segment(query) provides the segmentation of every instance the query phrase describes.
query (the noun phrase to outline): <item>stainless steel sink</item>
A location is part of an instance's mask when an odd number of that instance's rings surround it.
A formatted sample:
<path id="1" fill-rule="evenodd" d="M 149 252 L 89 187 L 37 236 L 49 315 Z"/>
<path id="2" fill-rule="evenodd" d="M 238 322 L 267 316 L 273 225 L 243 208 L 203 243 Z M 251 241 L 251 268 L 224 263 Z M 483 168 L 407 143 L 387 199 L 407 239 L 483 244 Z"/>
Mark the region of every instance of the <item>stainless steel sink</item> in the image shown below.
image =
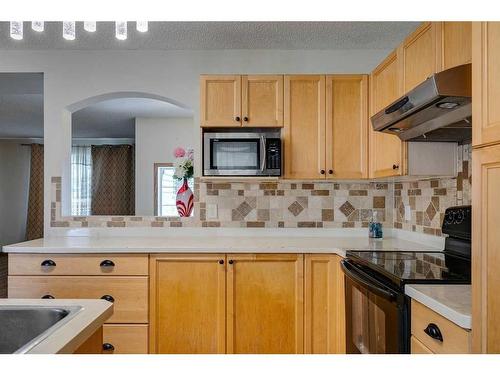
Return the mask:
<path id="1" fill-rule="evenodd" d="M 59 307 L 53 306 L 49 307 L 31 306 L 0 306 L 0 354 L 25 353 L 42 341 L 71 319 L 82 308 L 77 306 L 65 307 L 63 306 Z"/>

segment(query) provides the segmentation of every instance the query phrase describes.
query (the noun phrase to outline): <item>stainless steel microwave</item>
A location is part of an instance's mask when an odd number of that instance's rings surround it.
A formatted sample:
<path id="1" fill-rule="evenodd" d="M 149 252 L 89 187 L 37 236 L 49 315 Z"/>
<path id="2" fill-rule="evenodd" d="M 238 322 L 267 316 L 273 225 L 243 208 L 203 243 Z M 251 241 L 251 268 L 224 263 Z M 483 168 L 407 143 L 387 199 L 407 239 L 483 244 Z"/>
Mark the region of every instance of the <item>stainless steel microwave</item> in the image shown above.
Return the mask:
<path id="1" fill-rule="evenodd" d="M 208 132 L 204 133 L 203 151 L 203 168 L 205 176 L 281 176 L 282 153 L 281 140 L 279 131 L 253 131 L 251 132 Z"/>

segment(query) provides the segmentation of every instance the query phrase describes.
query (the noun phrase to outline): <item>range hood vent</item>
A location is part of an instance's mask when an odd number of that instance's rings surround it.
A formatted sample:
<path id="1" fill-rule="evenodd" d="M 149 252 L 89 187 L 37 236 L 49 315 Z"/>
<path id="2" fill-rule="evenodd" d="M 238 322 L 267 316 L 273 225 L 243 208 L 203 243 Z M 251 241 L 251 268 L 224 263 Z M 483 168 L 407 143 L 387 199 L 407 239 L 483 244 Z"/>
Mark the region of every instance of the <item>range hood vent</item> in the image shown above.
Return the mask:
<path id="1" fill-rule="evenodd" d="M 471 64 L 465 64 L 435 74 L 413 89 L 405 95 L 370 118 L 374 130 L 396 135 L 404 141 L 417 141 L 462 142 L 471 140 L 472 136 L 471 79 Z"/>

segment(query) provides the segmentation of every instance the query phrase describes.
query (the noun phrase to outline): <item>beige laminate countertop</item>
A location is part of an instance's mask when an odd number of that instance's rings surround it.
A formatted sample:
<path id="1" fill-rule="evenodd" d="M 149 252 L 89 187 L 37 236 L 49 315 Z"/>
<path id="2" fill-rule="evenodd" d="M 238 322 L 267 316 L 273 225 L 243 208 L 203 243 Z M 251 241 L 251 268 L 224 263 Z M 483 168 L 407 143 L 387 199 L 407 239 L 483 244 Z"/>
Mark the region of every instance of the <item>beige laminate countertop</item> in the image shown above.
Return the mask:
<path id="1" fill-rule="evenodd" d="M 9 253 L 159 253 L 163 252 L 224 253 L 334 253 L 343 256 L 347 250 L 400 251 L 441 251 L 441 238 L 419 237 L 414 235 L 407 240 L 403 232 L 383 239 L 369 239 L 364 233 L 359 231 L 349 232 L 335 231 L 309 235 L 305 232 L 291 232 L 287 235 L 282 234 L 274 235 L 264 231 L 261 235 L 240 235 L 221 235 L 216 232 L 207 231 L 206 234 L 198 232 L 192 236 L 187 235 L 154 237 L 85 237 L 81 236 L 67 237 L 51 237 L 5 246 L 2 251 Z"/>
<path id="2" fill-rule="evenodd" d="M 38 299 L 0 299 L 0 309 L 3 307 L 41 307 L 74 308 L 77 310 L 73 316 L 68 316 L 62 320 L 60 326 L 37 343 L 26 352 L 26 354 L 43 354 L 72 353 L 92 335 L 95 331 L 101 327 L 104 323 L 113 313 L 113 304 L 104 300 L 74 299 L 60 299 L 56 300 Z"/>
<path id="3" fill-rule="evenodd" d="M 461 327 L 467 329 L 471 329 L 471 285 L 415 285 L 405 285 L 405 292 L 408 296 L 426 306 Z"/>

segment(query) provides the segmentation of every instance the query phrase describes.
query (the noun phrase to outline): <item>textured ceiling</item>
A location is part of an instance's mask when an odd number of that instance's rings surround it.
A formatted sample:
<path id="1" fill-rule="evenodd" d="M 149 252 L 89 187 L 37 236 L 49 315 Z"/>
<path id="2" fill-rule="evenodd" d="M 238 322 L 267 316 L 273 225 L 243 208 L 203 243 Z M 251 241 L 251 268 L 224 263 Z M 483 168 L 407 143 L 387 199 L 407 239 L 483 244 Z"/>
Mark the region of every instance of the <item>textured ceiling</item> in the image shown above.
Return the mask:
<path id="1" fill-rule="evenodd" d="M 74 49 L 91 50 L 114 49 L 175 50 L 257 49 L 323 50 L 342 49 L 393 49 L 420 23 L 416 22 L 150 22 L 148 33 L 140 33 L 135 30 L 135 22 L 128 22 L 128 40 L 118 41 L 114 36 L 114 22 L 98 22 L 96 33 L 89 33 L 83 30 L 83 22 L 77 22 L 76 40 L 69 41 L 62 38 L 62 22 L 46 23 L 44 32 L 40 33 L 32 31 L 30 22 L 24 22 L 24 39 L 19 41 L 9 38 L 9 22 L 0 22 L 0 49 Z"/>

